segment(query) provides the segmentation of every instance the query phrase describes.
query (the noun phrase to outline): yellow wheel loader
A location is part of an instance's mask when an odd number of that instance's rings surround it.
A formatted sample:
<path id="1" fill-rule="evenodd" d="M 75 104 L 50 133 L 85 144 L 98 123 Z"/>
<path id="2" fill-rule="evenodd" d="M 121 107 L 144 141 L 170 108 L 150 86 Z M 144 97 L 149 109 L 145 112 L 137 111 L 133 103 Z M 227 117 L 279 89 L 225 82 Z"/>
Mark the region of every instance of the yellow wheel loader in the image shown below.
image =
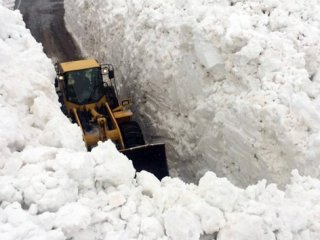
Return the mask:
<path id="1" fill-rule="evenodd" d="M 112 64 L 99 64 L 95 59 L 85 59 L 85 60 L 57 63 L 55 66 L 57 74 L 55 84 L 62 111 L 70 118 L 72 122 L 77 123 L 83 132 L 83 139 L 89 151 L 100 141 L 104 141 L 108 139 L 112 140 L 117 147 L 119 151 L 126 155 L 132 162 L 137 171 L 145 170 L 151 172 L 160 179 L 168 175 L 168 170 L 164 144 L 145 144 L 144 138 L 138 122 L 132 121 L 133 112 L 129 109 L 130 103 L 128 99 L 119 102 L 116 90 L 116 83 Z"/>

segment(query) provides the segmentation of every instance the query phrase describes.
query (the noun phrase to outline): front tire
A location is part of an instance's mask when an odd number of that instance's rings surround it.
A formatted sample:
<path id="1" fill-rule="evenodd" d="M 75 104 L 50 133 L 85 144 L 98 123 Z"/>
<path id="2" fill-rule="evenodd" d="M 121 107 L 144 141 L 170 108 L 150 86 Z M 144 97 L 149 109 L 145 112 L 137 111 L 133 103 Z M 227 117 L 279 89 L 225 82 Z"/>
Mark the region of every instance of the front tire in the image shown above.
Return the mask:
<path id="1" fill-rule="evenodd" d="M 122 136 L 124 142 L 125 148 L 129 148 L 138 146 L 145 145 L 145 143 L 141 129 L 138 123 L 134 121 L 129 121 L 127 122 L 121 123 L 119 126 Z"/>

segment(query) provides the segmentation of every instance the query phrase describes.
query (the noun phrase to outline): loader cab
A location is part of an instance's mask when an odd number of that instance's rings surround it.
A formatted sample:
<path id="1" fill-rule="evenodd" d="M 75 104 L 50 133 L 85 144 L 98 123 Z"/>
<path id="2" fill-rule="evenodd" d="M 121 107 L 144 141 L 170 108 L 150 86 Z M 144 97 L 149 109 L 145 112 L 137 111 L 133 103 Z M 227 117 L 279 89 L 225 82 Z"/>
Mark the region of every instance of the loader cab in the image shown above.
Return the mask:
<path id="1" fill-rule="evenodd" d="M 60 63 L 55 65 L 57 74 L 56 81 L 56 90 L 59 96 L 59 101 L 69 109 L 75 105 L 80 106 L 99 102 L 105 96 L 111 108 L 113 109 L 119 106 L 118 97 L 116 90 L 116 82 L 114 76 L 114 70 L 112 64 L 99 64 L 95 59 L 87 59 L 83 60 Z"/>
<path id="2" fill-rule="evenodd" d="M 103 81 L 101 72 L 101 68 L 91 68 L 87 69 L 74 71 L 64 73 L 63 77 L 64 81 L 66 98 L 67 101 L 80 105 L 88 104 L 97 102 L 104 96 L 103 85 Z"/>

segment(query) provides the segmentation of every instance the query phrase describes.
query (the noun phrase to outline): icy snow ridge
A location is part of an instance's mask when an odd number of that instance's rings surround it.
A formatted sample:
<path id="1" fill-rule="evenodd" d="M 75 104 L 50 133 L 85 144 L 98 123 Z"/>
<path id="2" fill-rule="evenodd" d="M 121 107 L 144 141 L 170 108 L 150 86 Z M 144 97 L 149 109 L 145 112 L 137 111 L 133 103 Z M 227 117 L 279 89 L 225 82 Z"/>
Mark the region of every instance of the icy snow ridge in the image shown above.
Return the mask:
<path id="1" fill-rule="evenodd" d="M 86 152 L 79 128 L 71 124 L 60 111 L 52 80 L 54 76 L 53 66 L 43 53 L 41 45 L 34 40 L 25 26 L 19 13 L 8 10 L 0 5 L 0 54 L 0 144 L 0 240 L 61 240 L 66 239 L 89 240 L 141 239 L 152 240 L 194 240 L 204 236 L 217 236 L 217 240 L 255 240 L 320 239 L 320 181 L 313 178 L 300 176 L 297 172 L 293 172 L 291 182 L 282 192 L 273 184 L 267 185 L 265 180 L 244 189 L 236 187 L 224 178 L 218 178 L 213 172 L 208 172 L 201 178 L 199 185 L 187 184 L 176 178 L 165 178 L 160 182 L 152 174 L 145 172 L 137 173 L 136 179 L 133 165 L 115 147 L 111 142 L 104 142 L 90 152 Z"/>
<path id="2" fill-rule="evenodd" d="M 210 168 L 220 176 L 227 176 L 234 184 L 245 186 L 254 183 L 262 177 L 282 185 L 289 181 L 291 169 L 297 168 L 300 172 L 318 177 L 320 173 L 319 163 L 320 153 L 319 148 L 320 128 L 319 81 L 320 51 L 319 2 L 315 0 L 271 0 L 222 1 L 194 0 L 183 1 L 175 0 L 164 1 L 118 0 L 78 0 L 66 2 L 66 23 L 88 56 L 96 56 L 102 61 L 114 63 L 117 70 L 118 80 L 130 90 L 140 114 L 139 118 L 149 138 L 166 142 L 172 175 L 182 176 L 190 182 Z"/>

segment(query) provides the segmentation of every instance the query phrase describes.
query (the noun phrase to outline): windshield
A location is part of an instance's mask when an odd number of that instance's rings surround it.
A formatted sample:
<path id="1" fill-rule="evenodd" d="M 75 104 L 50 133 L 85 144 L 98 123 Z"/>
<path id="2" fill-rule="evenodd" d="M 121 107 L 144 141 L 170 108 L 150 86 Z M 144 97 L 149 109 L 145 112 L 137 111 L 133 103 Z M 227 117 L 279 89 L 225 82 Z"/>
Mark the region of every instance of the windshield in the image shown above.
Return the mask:
<path id="1" fill-rule="evenodd" d="M 93 69 L 88 69 L 70 72 L 65 73 L 66 89 L 66 96 L 68 101 L 78 104 L 86 104 L 96 102 L 102 98 L 103 94 L 103 84 L 101 72 L 100 68 L 91 68 Z"/>

